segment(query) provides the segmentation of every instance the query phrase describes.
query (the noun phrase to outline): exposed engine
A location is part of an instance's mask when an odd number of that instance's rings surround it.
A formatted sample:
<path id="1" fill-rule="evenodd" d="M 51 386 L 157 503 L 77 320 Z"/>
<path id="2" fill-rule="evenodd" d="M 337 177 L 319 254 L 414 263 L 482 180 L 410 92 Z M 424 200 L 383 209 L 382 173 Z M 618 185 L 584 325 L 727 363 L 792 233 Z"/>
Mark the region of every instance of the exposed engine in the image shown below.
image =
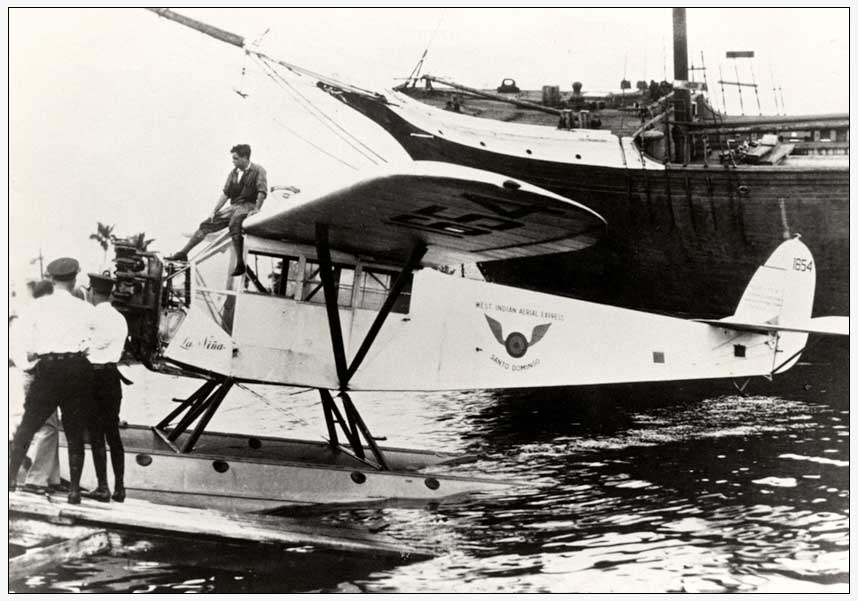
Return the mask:
<path id="1" fill-rule="evenodd" d="M 115 285 L 111 304 L 126 316 L 129 330 L 125 351 L 150 369 L 162 371 L 161 354 L 190 303 L 190 282 L 187 265 L 164 264 L 155 253 L 147 250 L 141 235 L 114 240 Z"/>

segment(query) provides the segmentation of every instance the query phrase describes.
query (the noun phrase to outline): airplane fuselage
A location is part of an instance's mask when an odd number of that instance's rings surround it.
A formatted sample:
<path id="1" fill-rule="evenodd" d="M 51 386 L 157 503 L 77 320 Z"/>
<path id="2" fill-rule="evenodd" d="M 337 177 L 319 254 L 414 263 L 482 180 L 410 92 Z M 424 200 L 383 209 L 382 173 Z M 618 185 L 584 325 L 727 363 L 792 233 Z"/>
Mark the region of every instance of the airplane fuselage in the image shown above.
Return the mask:
<path id="1" fill-rule="evenodd" d="M 806 334 L 742 331 L 503 286 L 425 269 L 414 272 L 411 288 L 398 302 L 348 386 L 349 390 L 440 390 L 607 384 L 611 383 L 745 377 L 768 374 L 804 344 Z M 248 237 L 248 263 L 259 265 L 258 257 L 265 257 L 271 266 L 282 260 L 279 272 L 290 281 L 283 286 L 278 274 L 258 273 L 259 279 L 274 282 L 270 289 L 214 290 L 195 284 L 190 308 L 165 351 L 165 358 L 234 379 L 332 389 L 339 387 L 328 318 L 312 248 Z M 381 299 L 395 272 L 339 253 L 336 257 L 338 309 L 347 361 L 354 356 L 375 319 Z M 195 269 L 203 273 L 208 268 L 203 259 Z"/>

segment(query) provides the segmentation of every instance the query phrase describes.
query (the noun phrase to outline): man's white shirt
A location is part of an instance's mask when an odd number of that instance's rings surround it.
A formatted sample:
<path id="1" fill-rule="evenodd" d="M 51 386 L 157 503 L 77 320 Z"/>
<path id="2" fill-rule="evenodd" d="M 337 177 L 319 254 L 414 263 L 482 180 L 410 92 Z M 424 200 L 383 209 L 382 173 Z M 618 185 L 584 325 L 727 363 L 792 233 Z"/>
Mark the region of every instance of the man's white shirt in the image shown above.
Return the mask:
<path id="1" fill-rule="evenodd" d="M 21 322 L 18 332 L 22 351 L 38 355 L 53 353 L 89 353 L 96 321 L 95 308 L 88 303 L 75 297 L 64 289 L 57 287 L 53 293 L 36 300 L 20 318 Z"/>
<path id="2" fill-rule="evenodd" d="M 94 307 L 95 321 L 92 343 L 89 352 L 89 359 L 92 364 L 115 363 L 120 360 L 128 333 L 126 318 L 108 302 L 103 302 Z"/>

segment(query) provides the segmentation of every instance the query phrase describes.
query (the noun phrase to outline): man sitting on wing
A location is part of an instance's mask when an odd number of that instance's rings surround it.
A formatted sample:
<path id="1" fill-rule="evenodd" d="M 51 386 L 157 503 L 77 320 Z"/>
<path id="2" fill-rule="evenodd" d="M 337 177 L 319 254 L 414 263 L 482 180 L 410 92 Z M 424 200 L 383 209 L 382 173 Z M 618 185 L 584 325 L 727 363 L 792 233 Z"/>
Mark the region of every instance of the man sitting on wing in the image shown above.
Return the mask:
<path id="1" fill-rule="evenodd" d="M 221 194 L 210 217 L 202 222 L 183 249 L 165 258 L 169 261 L 187 261 L 189 251 L 198 244 L 209 234 L 228 228 L 232 239 L 237 264 L 231 276 L 243 275 L 246 269 L 243 257 L 243 248 L 242 225 L 247 216 L 260 210 L 267 195 L 267 175 L 263 166 L 250 162 L 251 148 L 248 144 L 240 144 L 233 147 L 231 151 L 234 168 L 229 172 Z M 230 204 L 223 208 L 228 199 Z"/>

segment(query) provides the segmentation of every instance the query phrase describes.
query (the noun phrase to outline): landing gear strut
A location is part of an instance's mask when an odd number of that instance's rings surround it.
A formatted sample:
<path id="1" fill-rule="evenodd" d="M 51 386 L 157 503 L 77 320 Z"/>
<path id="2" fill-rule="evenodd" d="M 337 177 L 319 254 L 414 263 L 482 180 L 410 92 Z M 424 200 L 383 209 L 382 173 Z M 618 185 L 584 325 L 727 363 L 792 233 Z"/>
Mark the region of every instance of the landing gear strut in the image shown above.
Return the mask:
<path id="1" fill-rule="evenodd" d="M 347 392 L 341 392 L 339 396 L 343 406 L 343 412 L 340 412 L 330 391 L 323 388 L 320 392 L 324 414 L 328 431 L 330 445 L 341 450 L 336 425 L 338 424 L 349 443 L 355 456 L 369 464 L 376 469 L 390 470 L 382 452 L 350 398 Z M 374 460 L 368 459 L 361 441 L 362 436 L 372 453 Z"/>
<path id="2" fill-rule="evenodd" d="M 152 428 L 158 437 L 177 453 L 186 454 L 191 453 L 199 439 L 235 382 L 230 378 L 206 380 L 204 384 Z M 378 470 L 388 470 L 389 466 L 369 429 L 346 391 L 338 394 L 342 405 L 342 411 L 338 406 L 331 392 L 325 389 L 320 389 L 323 411 L 328 431 L 330 445 L 338 450 L 345 450 L 340 443 L 337 426 L 339 426 L 349 445 L 354 456 Z M 189 436 L 180 442 L 180 437 L 189 431 Z M 367 457 L 365 446 L 370 450 L 372 458 Z M 171 429 L 170 424 L 178 418 L 178 422 Z"/>
<path id="3" fill-rule="evenodd" d="M 232 379 L 227 378 L 219 380 L 207 380 L 202 386 L 157 424 L 153 430 L 165 443 L 178 453 L 190 453 L 234 383 Z M 179 438 L 199 417 L 199 419 L 190 435 L 180 448 L 176 444 Z M 184 413 L 175 427 L 167 432 L 167 428 L 171 421 Z"/>

